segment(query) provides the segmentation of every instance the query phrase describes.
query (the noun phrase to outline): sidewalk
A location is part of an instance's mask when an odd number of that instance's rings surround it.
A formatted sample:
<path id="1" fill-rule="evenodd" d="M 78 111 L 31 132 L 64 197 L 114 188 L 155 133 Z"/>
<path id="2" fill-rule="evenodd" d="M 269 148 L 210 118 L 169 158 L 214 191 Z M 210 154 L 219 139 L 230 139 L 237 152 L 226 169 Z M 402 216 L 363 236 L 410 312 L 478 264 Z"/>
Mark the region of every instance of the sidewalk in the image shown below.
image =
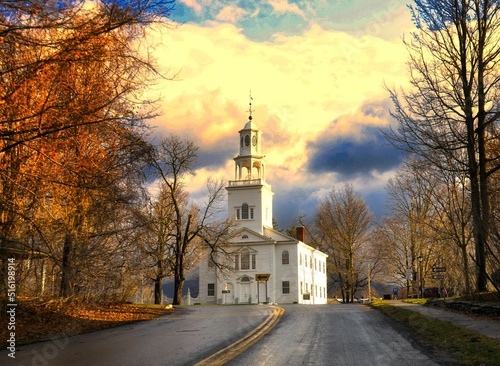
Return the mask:
<path id="1" fill-rule="evenodd" d="M 416 304 L 406 303 L 400 300 L 389 301 L 391 305 L 404 307 L 427 316 L 448 322 L 457 326 L 463 327 L 492 338 L 499 339 L 500 341 L 500 320 L 478 318 L 464 314 L 454 312 Z"/>

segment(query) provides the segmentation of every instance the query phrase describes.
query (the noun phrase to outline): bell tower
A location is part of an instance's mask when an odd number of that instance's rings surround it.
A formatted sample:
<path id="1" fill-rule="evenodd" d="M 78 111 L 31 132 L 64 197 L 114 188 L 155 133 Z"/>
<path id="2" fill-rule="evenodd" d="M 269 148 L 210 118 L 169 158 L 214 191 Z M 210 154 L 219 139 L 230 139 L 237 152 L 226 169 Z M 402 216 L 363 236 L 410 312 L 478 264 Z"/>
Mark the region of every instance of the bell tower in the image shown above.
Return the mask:
<path id="1" fill-rule="evenodd" d="M 238 227 L 246 227 L 262 234 L 264 225 L 272 228 L 272 201 L 273 193 L 270 186 L 265 181 L 265 172 L 266 168 L 265 157 L 262 151 L 262 133 L 253 120 L 252 113 L 252 104 L 250 101 L 249 115 L 249 119 L 242 130 L 239 131 L 239 154 L 234 158 L 235 164 L 235 169 L 234 180 L 230 181 L 227 188 L 228 194 L 228 213 L 235 218 Z"/>

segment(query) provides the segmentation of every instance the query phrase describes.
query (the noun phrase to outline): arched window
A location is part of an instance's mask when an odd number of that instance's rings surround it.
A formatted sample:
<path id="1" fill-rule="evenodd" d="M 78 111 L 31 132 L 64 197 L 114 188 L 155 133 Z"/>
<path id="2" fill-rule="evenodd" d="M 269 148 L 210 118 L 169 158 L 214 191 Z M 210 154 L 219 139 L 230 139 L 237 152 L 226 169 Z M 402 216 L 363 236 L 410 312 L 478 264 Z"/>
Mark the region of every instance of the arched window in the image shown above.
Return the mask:
<path id="1" fill-rule="evenodd" d="M 289 252 L 285 250 L 285 251 L 282 252 L 282 264 L 284 265 L 288 265 L 289 263 Z"/>
<path id="2" fill-rule="evenodd" d="M 242 206 L 242 219 L 249 219 L 249 208 L 248 204 L 244 203 Z"/>

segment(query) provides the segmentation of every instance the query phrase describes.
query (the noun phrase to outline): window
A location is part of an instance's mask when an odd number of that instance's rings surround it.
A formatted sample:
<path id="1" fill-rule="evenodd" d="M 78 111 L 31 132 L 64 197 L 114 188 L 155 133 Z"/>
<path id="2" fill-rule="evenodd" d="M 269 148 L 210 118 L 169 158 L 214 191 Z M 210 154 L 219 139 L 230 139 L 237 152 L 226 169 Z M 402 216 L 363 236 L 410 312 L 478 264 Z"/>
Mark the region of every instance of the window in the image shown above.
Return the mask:
<path id="1" fill-rule="evenodd" d="M 313 266 L 313 260 L 311 255 L 310 260 L 310 267 L 312 270 Z"/>
<path id="2" fill-rule="evenodd" d="M 289 252 L 285 250 L 285 251 L 282 252 L 282 265 L 288 265 L 289 263 Z"/>
<path id="3" fill-rule="evenodd" d="M 314 269 L 317 270 L 317 260 L 315 257 L 314 262 Z"/>
<path id="4" fill-rule="evenodd" d="M 238 209 L 240 208 L 236 209 L 236 220 L 240 220 L 240 209 Z"/>
<path id="5" fill-rule="evenodd" d="M 248 249 L 244 249 L 241 253 L 241 270 L 249 270 L 250 268 L 250 254 Z"/>
<path id="6" fill-rule="evenodd" d="M 303 294 L 303 283 L 301 280 L 300 285 L 300 294 Z"/>
<path id="7" fill-rule="evenodd" d="M 213 283 L 209 283 L 208 286 L 208 290 L 207 295 L 209 296 L 213 296 L 211 297 L 215 296 L 215 284 Z"/>
<path id="8" fill-rule="evenodd" d="M 302 265 L 302 253 L 300 253 L 299 256 L 299 264 Z"/>
<path id="9" fill-rule="evenodd" d="M 285 294 L 290 294 L 290 285 L 289 281 L 282 281 L 282 293 Z"/>
<path id="10" fill-rule="evenodd" d="M 242 219 L 244 220 L 249 218 L 249 209 L 248 204 L 244 203 L 242 206 Z"/>
<path id="11" fill-rule="evenodd" d="M 305 253 L 304 258 L 304 264 L 306 268 L 307 266 L 307 256 Z"/>
<path id="12" fill-rule="evenodd" d="M 254 217 L 254 208 L 250 208 L 250 219 L 252 219 L 253 221 Z"/>
<path id="13" fill-rule="evenodd" d="M 234 269 L 237 270 L 251 270 L 249 269 L 255 270 L 256 268 L 256 254 L 252 253 L 252 255 L 249 250 L 250 249 L 245 248 L 239 253 L 234 255 Z"/>

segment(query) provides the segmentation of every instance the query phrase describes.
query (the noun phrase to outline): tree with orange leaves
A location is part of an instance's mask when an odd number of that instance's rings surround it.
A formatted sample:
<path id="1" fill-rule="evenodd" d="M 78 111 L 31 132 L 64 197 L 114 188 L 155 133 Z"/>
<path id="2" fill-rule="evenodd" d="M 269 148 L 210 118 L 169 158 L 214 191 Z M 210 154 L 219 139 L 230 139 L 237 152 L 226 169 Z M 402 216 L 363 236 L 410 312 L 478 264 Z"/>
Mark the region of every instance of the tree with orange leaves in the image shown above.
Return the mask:
<path id="1" fill-rule="evenodd" d="M 65 297 L 88 292 L 92 287 L 91 275 L 110 273 L 103 264 L 121 265 L 110 258 L 120 245 L 119 233 L 127 229 L 130 218 L 121 217 L 125 208 L 136 200 L 141 160 L 148 148 L 144 138 L 146 132 L 144 121 L 156 115 L 139 96 L 153 76 L 159 76 L 151 59 L 141 55 L 133 43 L 142 37 L 145 27 L 168 14 L 173 1 L 95 1 L 91 7 L 86 1 L 50 2 L 31 0 L 27 1 L 0 1 L 0 256 L 3 268 L 8 256 L 16 255 L 23 259 L 43 258 L 44 265 L 51 269 L 53 293 Z M 119 216 L 126 222 L 115 222 Z M 97 264 L 103 266 L 96 272 Z"/>

